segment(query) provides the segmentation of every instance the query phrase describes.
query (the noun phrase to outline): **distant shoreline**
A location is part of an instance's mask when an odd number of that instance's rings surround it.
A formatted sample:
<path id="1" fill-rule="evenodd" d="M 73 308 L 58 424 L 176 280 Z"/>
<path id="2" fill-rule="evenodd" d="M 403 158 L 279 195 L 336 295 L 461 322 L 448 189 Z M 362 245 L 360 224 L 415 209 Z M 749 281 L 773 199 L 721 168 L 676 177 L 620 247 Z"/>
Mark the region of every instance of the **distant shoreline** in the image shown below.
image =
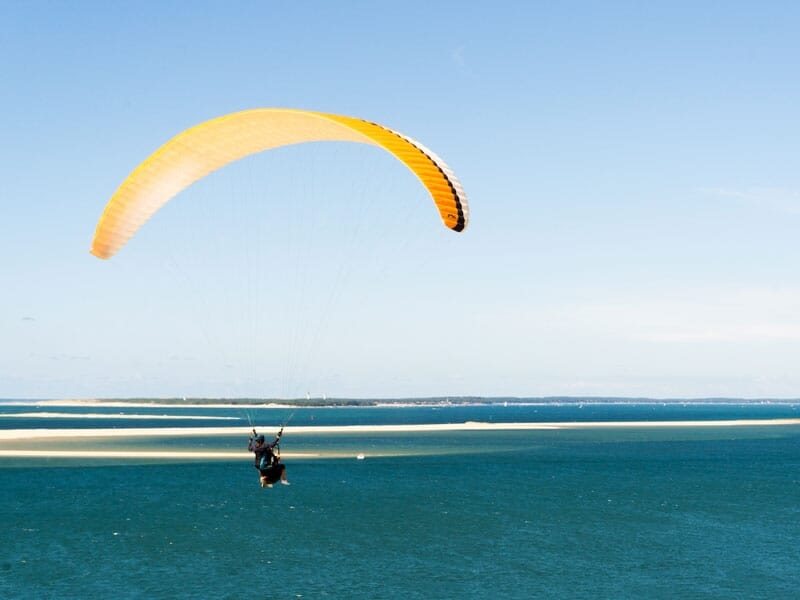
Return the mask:
<path id="1" fill-rule="evenodd" d="M 483 405 L 615 405 L 789 405 L 800 404 L 800 398 L 785 399 L 765 398 L 667 398 L 623 397 L 581 397 L 559 396 L 531 397 L 490 397 L 466 396 L 460 397 L 386 398 L 375 399 L 353 398 L 306 398 L 284 399 L 234 398 L 123 398 L 47 399 L 0 399 L 0 405 L 59 406 L 134 407 L 236 408 L 269 408 L 282 409 L 351 407 L 355 408 L 380 407 L 468 406 Z"/>

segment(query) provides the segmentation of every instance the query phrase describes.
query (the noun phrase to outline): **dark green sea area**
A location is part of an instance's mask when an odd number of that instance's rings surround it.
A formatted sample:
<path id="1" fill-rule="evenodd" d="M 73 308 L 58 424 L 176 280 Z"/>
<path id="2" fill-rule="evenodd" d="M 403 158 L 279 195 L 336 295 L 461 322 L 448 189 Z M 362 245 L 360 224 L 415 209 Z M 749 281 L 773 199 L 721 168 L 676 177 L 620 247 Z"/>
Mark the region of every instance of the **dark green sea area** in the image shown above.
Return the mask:
<path id="1" fill-rule="evenodd" d="M 0 598 L 362 598 L 366 599 L 495 598 L 793 598 L 800 584 L 800 401 L 581 399 L 440 399 L 363 404 L 264 406 L 264 400 L 219 406 L 220 401 L 151 402 L 152 406 L 55 405 L 14 401 L 0 404 L 0 433 L 29 432 L 28 438 L 0 439 Z M 262 490 L 245 445 L 252 427 L 271 433 L 286 424 L 282 448 L 291 485 Z M 218 458 L 166 458 L 64 457 L 59 451 L 76 449 L 209 452 Z M 585 426 L 529 429 L 386 430 L 385 425 L 571 423 Z M 50 431 L 112 429 L 117 437 L 54 438 Z M 190 436 L 158 434 L 164 428 L 199 428 Z M 153 428 L 152 436 L 126 436 L 127 428 Z M 19 456 L 12 453 L 25 447 L 54 455 Z M 364 430 L 336 430 L 353 424 Z"/>

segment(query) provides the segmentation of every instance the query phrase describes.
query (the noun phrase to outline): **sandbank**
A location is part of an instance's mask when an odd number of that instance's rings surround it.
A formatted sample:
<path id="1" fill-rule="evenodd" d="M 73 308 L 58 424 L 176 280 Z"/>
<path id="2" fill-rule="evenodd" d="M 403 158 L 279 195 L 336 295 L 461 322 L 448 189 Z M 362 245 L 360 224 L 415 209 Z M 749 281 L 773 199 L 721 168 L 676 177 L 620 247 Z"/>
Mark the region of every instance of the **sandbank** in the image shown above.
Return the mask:
<path id="1" fill-rule="evenodd" d="M 186 437 L 237 437 L 246 439 L 250 431 L 242 427 L 151 427 L 147 428 L 22 429 L 0 430 L 0 458 L 83 459 L 122 459 L 191 461 L 196 460 L 243 460 L 253 455 L 246 451 L 171 450 L 101 449 L 92 446 L 91 440 L 111 438 L 124 443 L 126 439 Z M 285 427 L 285 434 L 293 436 L 334 434 L 383 434 L 470 431 L 491 431 L 625 429 L 647 428 L 652 429 L 800 426 L 800 419 L 774 419 L 766 420 L 746 419 L 748 420 L 676 421 L 508 423 L 472 422 L 439 424 L 316 426 Z M 301 458 L 344 458 L 357 456 L 350 450 L 335 450 L 316 453 L 282 453 L 286 459 Z M 89 447 L 74 449 L 58 449 L 52 446 L 60 442 L 77 441 L 80 445 L 80 440 L 85 440 Z M 395 449 L 387 453 L 375 452 L 371 456 L 398 455 Z M 33 449 L 18 446 L 34 440 Z M 42 441 L 48 443 L 49 449 L 40 449 Z M 3 441 L 18 447 L 3 448 Z"/>
<path id="2" fill-rule="evenodd" d="M 96 450 L 6 450 L 0 449 L 0 457 L 31 458 L 96 458 L 100 459 L 109 458 L 144 459 L 167 459 L 218 460 L 234 460 L 252 458 L 252 453 L 244 451 L 240 452 L 210 451 L 136 451 Z M 311 453 L 288 453 L 284 452 L 281 456 L 285 459 L 312 458 L 320 458 L 321 454 Z"/>
<path id="3" fill-rule="evenodd" d="M 304 435 L 366 433 L 412 433 L 466 431 L 508 431 L 531 430 L 623 428 L 687 428 L 777 426 L 800 426 L 800 419 L 743 419 L 745 420 L 641 421 L 577 422 L 543 422 L 503 423 L 473 422 L 433 424 L 312 426 L 285 426 L 285 435 Z M 95 428 L 73 429 L 49 429 L 45 428 L 0 430 L 0 440 L 10 440 L 44 438 L 154 437 L 185 437 L 248 436 L 249 429 L 241 427 L 156 427 L 152 428 Z M 277 427 L 265 430 L 270 433 Z"/>
<path id="4" fill-rule="evenodd" d="M 175 420 L 229 420 L 238 421 L 242 419 L 237 417 L 215 416 L 181 415 L 169 415 L 129 414 L 121 413 L 117 414 L 101 413 L 72 413 L 50 412 L 27 412 L 23 413 L 8 413 L 0 414 L 0 419 L 31 418 L 51 418 L 74 419 L 130 419 Z"/>
<path id="5" fill-rule="evenodd" d="M 256 408 L 281 409 L 297 409 L 306 407 L 289 404 L 269 402 L 259 403 L 240 403 L 222 400 L 214 403 L 202 403 L 154 401 L 135 401 L 84 399 L 54 399 L 52 400 L 36 400 L 20 402 L 0 403 L 9 405 L 22 406 L 48 406 L 81 407 L 92 406 L 106 408 L 130 407 L 149 408 L 196 408 L 233 409 L 252 409 Z"/>

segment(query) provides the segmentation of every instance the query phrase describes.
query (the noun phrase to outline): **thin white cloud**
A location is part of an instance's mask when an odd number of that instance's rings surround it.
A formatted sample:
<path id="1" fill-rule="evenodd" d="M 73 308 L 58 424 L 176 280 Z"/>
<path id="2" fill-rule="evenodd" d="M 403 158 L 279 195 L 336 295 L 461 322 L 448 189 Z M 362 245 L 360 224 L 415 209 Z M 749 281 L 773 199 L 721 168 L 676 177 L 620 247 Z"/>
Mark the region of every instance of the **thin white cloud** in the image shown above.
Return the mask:
<path id="1" fill-rule="evenodd" d="M 465 48 L 462 44 L 461 46 L 455 47 L 451 52 L 451 59 L 461 72 L 467 72 L 467 67 L 465 55 Z"/>
<path id="2" fill-rule="evenodd" d="M 706 342 L 734 342 L 757 341 L 800 341 L 800 326 L 789 326 L 761 325 L 740 326 L 687 330 L 678 330 L 666 332 L 654 332 L 641 335 L 637 338 L 643 341 L 671 343 Z"/>
<path id="3" fill-rule="evenodd" d="M 714 289 L 685 289 L 677 293 L 627 299 L 621 302 L 588 303 L 562 307 L 548 318 L 584 335 L 610 337 L 640 342 L 668 343 L 784 341 L 800 341 L 800 289 L 734 289 L 718 288 Z"/>
<path id="4" fill-rule="evenodd" d="M 800 190 L 796 190 L 774 187 L 753 187 L 740 189 L 721 187 L 700 188 L 701 193 L 718 197 L 732 199 L 748 205 L 764 208 L 777 212 L 793 214 L 800 214 Z"/>
<path id="5" fill-rule="evenodd" d="M 42 359 L 52 361 L 87 361 L 91 360 L 91 357 L 87 355 L 70 354 L 64 353 L 42 354 L 34 352 L 30 352 L 28 356 L 33 359 Z"/>

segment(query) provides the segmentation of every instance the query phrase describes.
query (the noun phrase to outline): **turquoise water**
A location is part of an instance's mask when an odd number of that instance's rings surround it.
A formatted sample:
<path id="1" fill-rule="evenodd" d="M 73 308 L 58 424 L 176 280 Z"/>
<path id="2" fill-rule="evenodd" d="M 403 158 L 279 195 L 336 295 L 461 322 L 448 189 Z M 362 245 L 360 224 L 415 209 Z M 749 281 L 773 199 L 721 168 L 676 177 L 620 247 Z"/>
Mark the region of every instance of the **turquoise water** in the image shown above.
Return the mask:
<path id="1" fill-rule="evenodd" d="M 372 425 L 393 424 L 460 423 L 467 421 L 502 422 L 613 421 L 650 421 L 800 418 L 800 403 L 753 404 L 729 402 L 724 404 L 702 403 L 653 403 L 632 404 L 614 403 L 558 404 L 502 404 L 435 406 L 411 406 L 400 409 L 390 407 L 288 408 L 234 407 L 217 408 L 213 407 L 115 407 L 0 405 L 0 429 L 48 427 L 79 428 L 108 427 L 149 427 L 182 426 L 188 427 L 249 426 L 251 421 L 256 424 L 279 424 L 288 420 L 290 425 Z M 55 416 L 44 419 L 37 417 L 2 418 L 16 414 L 57 413 L 61 415 L 81 415 L 87 412 L 107 418 L 80 419 Z M 168 421 L 157 419 L 125 419 L 131 415 L 145 415 L 178 417 Z M 204 420 L 181 418 L 203 416 Z"/>
<path id="2" fill-rule="evenodd" d="M 769 427 L 456 432 L 404 435 L 367 434 L 348 439 L 307 436 L 284 440 L 284 452 L 332 447 L 367 448 L 367 459 L 289 460 L 290 486 L 261 490 L 250 461 L 138 464 L 134 461 L 100 466 L 62 460 L 43 465 L 19 459 L 0 461 L 0 598 L 483 598 L 790 598 L 800 587 L 800 426 Z M 474 407 L 447 414 L 448 409 L 315 409 L 313 423 L 424 422 L 418 419 L 486 420 L 493 407 Z M 592 407 L 610 420 L 638 420 L 648 410 L 652 420 L 698 419 L 695 406 L 661 411 L 639 406 L 632 409 Z M 758 407 L 704 406 L 705 418 L 759 418 L 796 417 L 795 407 L 782 407 L 783 415 Z M 515 420 L 565 421 L 580 408 L 552 407 L 516 407 Z M 382 449 L 407 450 L 384 458 L 370 456 Z M 224 448 L 241 440 L 223 438 L 207 442 Z M 38 419 L 31 427 L 52 427 Z M 163 423 L 125 426 L 174 426 Z M 65 427 L 80 426 L 71 418 Z"/>

